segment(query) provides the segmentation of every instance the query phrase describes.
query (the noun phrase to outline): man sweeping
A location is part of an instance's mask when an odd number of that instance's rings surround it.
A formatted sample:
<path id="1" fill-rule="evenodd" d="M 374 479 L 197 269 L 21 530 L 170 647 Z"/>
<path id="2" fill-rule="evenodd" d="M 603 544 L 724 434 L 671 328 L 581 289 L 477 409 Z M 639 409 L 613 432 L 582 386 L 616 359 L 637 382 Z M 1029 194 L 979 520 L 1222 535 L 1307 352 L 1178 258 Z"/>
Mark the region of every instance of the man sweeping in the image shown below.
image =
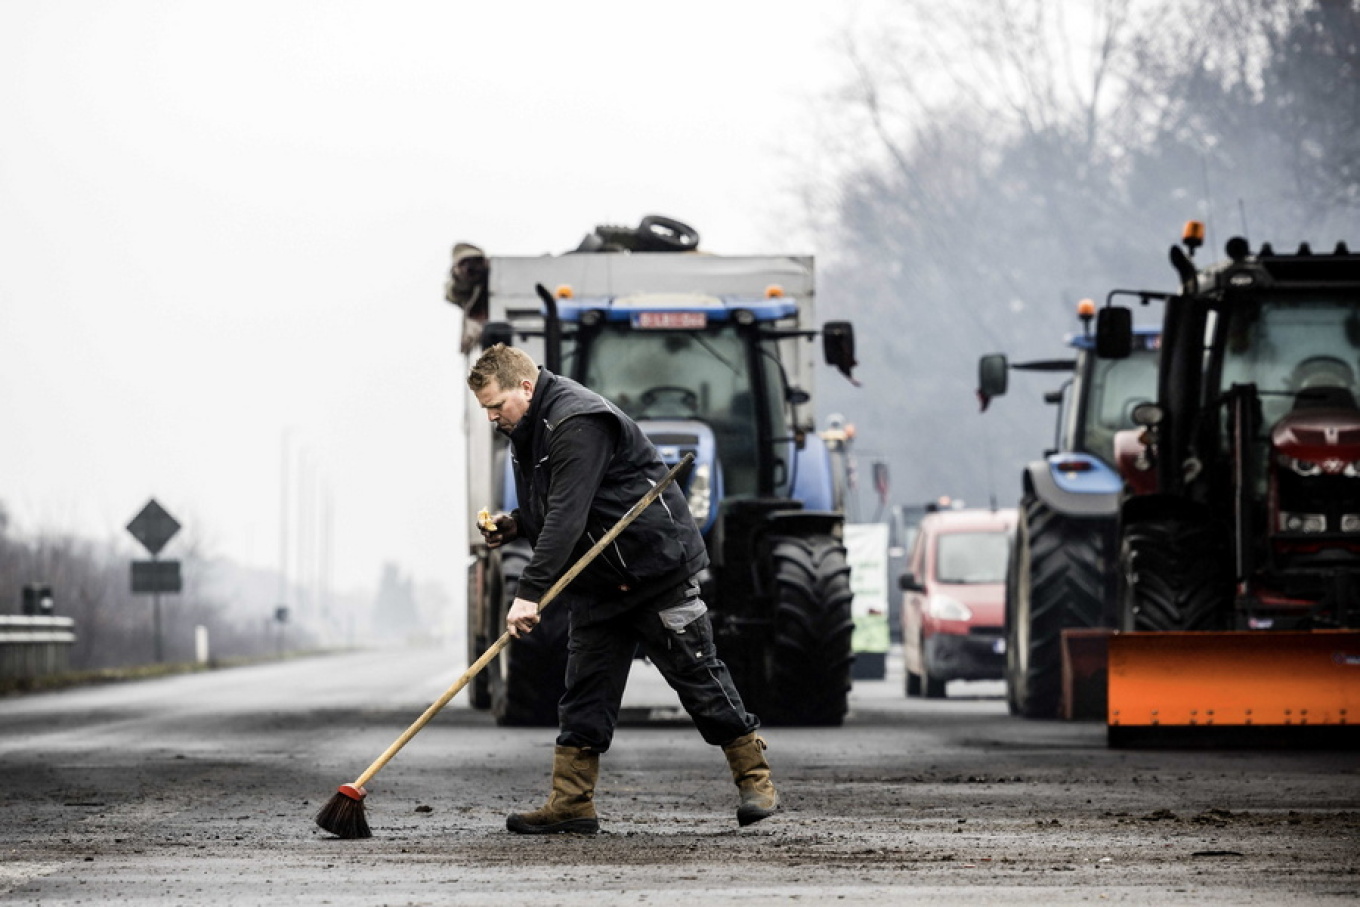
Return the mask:
<path id="1" fill-rule="evenodd" d="M 560 704 L 551 793 L 541 809 L 507 816 L 507 829 L 519 833 L 596 833 L 600 827 L 593 801 L 601 756 L 612 742 L 628 672 L 639 644 L 677 694 L 706 743 L 722 747 L 741 797 L 736 817 L 743 827 L 774 814 L 778 805 L 757 717 L 747 712 L 724 664 L 717 656 L 706 606 L 700 597 L 698 575 L 708 564 L 705 545 L 682 494 L 673 484 L 563 591 L 556 607 L 570 607 L 566 690 Z M 507 631 L 515 638 L 532 631 L 539 621 L 539 600 L 553 582 L 667 472 L 653 444 L 633 421 L 605 399 L 576 382 L 540 367 L 524 351 L 498 343 L 481 354 L 466 381 L 489 419 L 509 438 L 519 508 L 492 517 L 495 529 L 480 528 L 492 548 L 521 537 L 534 548 L 507 616 Z"/>

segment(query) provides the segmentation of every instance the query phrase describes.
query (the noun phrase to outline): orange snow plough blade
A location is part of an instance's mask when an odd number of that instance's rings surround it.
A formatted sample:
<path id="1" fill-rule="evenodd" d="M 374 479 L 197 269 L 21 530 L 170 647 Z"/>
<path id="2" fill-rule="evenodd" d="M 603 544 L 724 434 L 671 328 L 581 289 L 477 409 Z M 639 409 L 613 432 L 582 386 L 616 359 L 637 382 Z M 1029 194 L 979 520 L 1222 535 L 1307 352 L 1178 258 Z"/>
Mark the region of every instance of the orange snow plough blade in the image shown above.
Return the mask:
<path id="1" fill-rule="evenodd" d="M 1254 738 L 1279 742 L 1332 739 L 1360 741 L 1360 630 L 1321 631 L 1151 632 L 1114 633 L 1109 640 L 1107 724 L 1111 746 L 1146 742 L 1187 742 L 1228 736 L 1227 731 L 1250 731 Z"/>

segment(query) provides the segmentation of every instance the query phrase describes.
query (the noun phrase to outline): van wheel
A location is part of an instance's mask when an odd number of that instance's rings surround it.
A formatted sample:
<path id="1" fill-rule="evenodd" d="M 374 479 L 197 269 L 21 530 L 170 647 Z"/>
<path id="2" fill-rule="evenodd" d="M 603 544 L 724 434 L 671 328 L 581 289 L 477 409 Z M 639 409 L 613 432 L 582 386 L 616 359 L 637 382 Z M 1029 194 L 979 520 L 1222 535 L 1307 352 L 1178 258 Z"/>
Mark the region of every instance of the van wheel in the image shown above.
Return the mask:
<path id="1" fill-rule="evenodd" d="M 921 677 L 924 698 L 935 699 L 946 698 L 946 681 L 933 676 L 924 639 L 920 640 L 920 648 L 923 673 Z"/>

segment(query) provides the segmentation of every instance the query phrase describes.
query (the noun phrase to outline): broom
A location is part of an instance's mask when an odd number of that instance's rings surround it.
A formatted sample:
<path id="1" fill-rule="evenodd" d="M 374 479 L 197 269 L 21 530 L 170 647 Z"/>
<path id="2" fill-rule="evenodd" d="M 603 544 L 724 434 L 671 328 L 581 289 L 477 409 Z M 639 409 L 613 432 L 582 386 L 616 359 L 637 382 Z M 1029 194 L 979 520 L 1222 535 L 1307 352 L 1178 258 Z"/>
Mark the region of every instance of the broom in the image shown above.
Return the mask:
<path id="1" fill-rule="evenodd" d="M 352 783 L 341 785 L 315 817 L 316 824 L 324 830 L 342 839 L 368 838 L 372 836 L 365 817 L 363 801 L 367 793 L 364 787 L 437 713 L 506 647 L 512 638 L 507 630 L 414 722 Z M 674 481 L 681 471 L 693 461 L 694 454 L 688 453 L 543 595 L 538 606 L 540 612 Z"/>

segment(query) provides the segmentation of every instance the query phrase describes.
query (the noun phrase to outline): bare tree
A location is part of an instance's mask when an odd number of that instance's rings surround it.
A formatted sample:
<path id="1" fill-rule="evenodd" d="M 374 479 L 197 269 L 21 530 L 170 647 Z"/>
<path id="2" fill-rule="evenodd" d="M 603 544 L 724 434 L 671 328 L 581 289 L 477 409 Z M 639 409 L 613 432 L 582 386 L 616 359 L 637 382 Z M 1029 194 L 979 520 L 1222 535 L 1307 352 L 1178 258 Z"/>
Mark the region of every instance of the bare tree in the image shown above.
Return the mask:
<path id="1" fill-rule="evenodd" d="M 822 184 L 804 193 L 824 206 L 817 214 L 823 244 L 835 250 L 821 286 L 844 313 L 872 325 L 861 360 L 865 387 L 893 387 L 893 394 L 858 396 L 833 384 L 826 405 L 862 422 L 861 449 L 877 444 L 919 495 L 930 496 L 961 480 L 975 497 L 990 458 L 1006 463 L 1034 456 L 1051 435 L 1049 415 L 1013 404 L 970 431 L 990 434 L 962 439 L 960 455 L 940 458 L 934 439 L 957 436 L 970 403 L 977 355 L 1000 348 L 1016 355 L 1053 355 L 1074 324 L 1073 305 L 1119 286 L 1170 287 L 1164 255 L 1184 219 L 1208 219 L 1211 233 L 1238 232 L 1249 213 L 1252 229 L 1283 239 L 1304 238 L 1310 230 L 1355 230 L 1357 144 L 1356 3 L 1339 0 L 1217 0 L 1196 4 L 1158 0 L 1115 0 L 1073 5 L 1026 0 L 980 0 L 951 4 L 899 0 L 865 31 L 843 38 L 850 75 L 822 116 L 829 139 Z M 895 321 L 905 329 L 889 333 L 875 328 Z"/>

